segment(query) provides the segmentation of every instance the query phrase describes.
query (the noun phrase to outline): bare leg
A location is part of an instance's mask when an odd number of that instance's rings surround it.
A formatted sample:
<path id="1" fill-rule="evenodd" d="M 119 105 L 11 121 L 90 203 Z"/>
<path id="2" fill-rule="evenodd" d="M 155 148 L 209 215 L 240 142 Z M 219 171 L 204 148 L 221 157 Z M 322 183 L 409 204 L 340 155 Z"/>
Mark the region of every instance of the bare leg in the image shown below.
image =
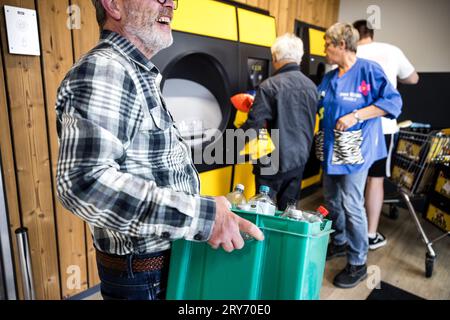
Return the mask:
<path id="1" fill-rule="evenodd" d="M 365 205 L 367 213 L 368 219 L 368 233 L 375 234 L 377 231 L 379 220 L 381 214 L 384 198 L 384 178 L 376 177 L 368 177 L 367 181 L 365 197 Z"/>

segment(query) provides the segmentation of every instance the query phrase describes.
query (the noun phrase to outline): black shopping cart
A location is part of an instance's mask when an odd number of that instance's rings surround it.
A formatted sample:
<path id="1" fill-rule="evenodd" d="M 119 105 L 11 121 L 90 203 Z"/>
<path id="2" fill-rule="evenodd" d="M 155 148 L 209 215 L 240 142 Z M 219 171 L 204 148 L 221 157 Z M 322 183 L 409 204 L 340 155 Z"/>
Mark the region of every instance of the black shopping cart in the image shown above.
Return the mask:
<path id="1" fill-rule="evenodd" d="M 384 202 L 390 204 L 390 217 L 395 216 L 397 211 L 395 203 L 403 202 L 406 206 L 426 246 L 425 267 L 425 277 L 432 277 L 434 263 L 437 255 L 433 249 L 433 244 L 449 235 L 450 231 L 447 232 L 435 239 L 430 241 L 423 228 L 412 203 L 412 200 L 427 198 L 435 177 L 438 166 L 447 165 L 450 163 L 450 136 L 449 132 L 445 130 L 441 131 L 426 129 L 417 130 L 411 129 L 402 129 L 399 133 L 395 151 L 392 158 L 392 174 L 390 179 L 398 188 L 399 199 L 396 200 L 392 199 Z"/>

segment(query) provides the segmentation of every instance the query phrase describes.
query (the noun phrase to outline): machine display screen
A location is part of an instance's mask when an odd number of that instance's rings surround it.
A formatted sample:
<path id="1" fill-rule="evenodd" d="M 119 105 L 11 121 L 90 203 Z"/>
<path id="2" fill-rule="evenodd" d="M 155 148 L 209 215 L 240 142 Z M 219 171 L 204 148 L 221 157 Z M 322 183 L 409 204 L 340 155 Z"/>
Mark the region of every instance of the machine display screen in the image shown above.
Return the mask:
<path id="1" fill-rule="evenodd" d="M 261 83 L 263 81 L 268 78 L 269 74 L 268 75 L 269 69 L 269 61 L 265 59 L 248 58 L 248 89 L 249 91 L 257 89 Z"/>

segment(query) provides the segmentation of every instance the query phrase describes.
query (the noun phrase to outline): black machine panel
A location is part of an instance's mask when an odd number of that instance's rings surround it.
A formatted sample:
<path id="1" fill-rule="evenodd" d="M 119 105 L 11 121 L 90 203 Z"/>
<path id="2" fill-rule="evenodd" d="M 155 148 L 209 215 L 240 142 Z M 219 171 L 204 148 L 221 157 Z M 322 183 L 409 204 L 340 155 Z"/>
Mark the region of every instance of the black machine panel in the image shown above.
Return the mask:
<path id="1" fill-rule="evenodd" d="M 248 77 L 247 88 L 251 91 L 255 91 L 264 80 L 268 78 L 269 70 L 269 61 L 265 59 L 248 58 L 247 63 L 248 69 L 247 67 Z"/>
<path id="2" fill-rule="evenodd" d="M 173 31 L 174 42 L 173 45 L 157 54 L 152 60 L 162 73 L 166 81 L 175 71 L 174 67 L 179 67 L 183 65 L 179 63 L 184 57 L 194 54 L 200 54 L 204 56 L 209 56 L 211 60 L 214 60 L 220 64 L 225 74 L 221 75 L 226 83 L 228 83 L 230 92 L 237 92 L 239 87 L 238 84 L 238 43 L 236 42 L 218 39 L 202 36 L 181 32 Z M 198 69 L 199 65 L 191 65 L 186 67 L 191 69 L 193 75 L 204 73 L 202 69 Z"/>
<path id="3" fill-rule="evenodd" d="M 296 21 L 295 31 L 296 35 L 302 39 L 304 44 L 304 50 L 305 54 L 302 60 L 301 67 L 302 72 L 306 75 L 317 85 L 319 85 L 326 71 L 327 61 L 325 57 L 323 56 L 314 55 L 310 53 L 310 44 L 309 29 L 311 28 L 323 31 L 325 31 L 325 29 L 315 26 L 298 21 Z"/>
<path id="4" fill-rule="evenodd" d="M 270 48 L 246 44 L 239 44 L 239 57 L 240 75 L 239 79 L 240 87 L 240 92 L 247 92 L 256 90 L 260 83 L 269 77 L 272 73 L 271 54 Z"/>
<path id="5" fill-rule="evenodd" d="M 217 115 L 217 119 L 221 120 L 216 129 L 223 133 L 226 128 L 233 128 L 235 111 L 231 103 L 230 98 L 240 90 L 239 75 L 239 50 L 237 42 L 218 39 L 181 32 L 173 31 L 174 41 L 172 46 L 162 51 L 152 59 L 154 63 L 160 70 L 163 76 L 163 81 L 161 84 L 161 88 L 164 93 L 165 85 L 172 79 L 183 79 L 199 85 L 212 95 L 211 99 L 219 106 L 214 112 L 220 110 L 221 115 Z M 208 147 L 213 150 L 212 155 L 214 155 L 214 144 L 224 144 L 223 142 L 205 134 L 201 149 Z M 224 158 L 220 164 L 197 164 L 197 169 L 201 172 L 211 170 L 226 165 Z M 187 110 L 186 112 L 195 113 L 199 110 Z M 178 123 L 181 119 L 176 119 Z"/>
<path id="6" fill-rule="evenodd" d="M 296 20 L 295 30 L 295 34 L 302 39 L 304 46 L 304 51 L 305 53 L 301 65 L 301 71 L 313 81 L 318 86 L 322 80 L 323 76 L 325 75 L 327 62 L 325 57 L 310 54 L 310 45 L 309 28 L 312 28 L 320 30 L 325 31 L 325 29 L 307 24 Z M 320 163 L 317 159 L 314 152 L 315 146 L 313 141 L 313 144 L 311 154 L 305 168 L 304 172 L 303 179 L 307 179 L 311 177 L 316 176 L 320 171 Z"/>
<path id="7" fill-rule="evenodd" d="M 161 88 L 167 100 L 165 89 L 167 89 L 166 84 L 172 85 L 174 79 L 182 79 L 198 85 L 211 94 L 219 107 L 220 113 L 220 124 L 216 127 L 222 133 L 228 128 L 232 129 L 236 111 L 232 105 L 230 99 L 234 94 L 255 91 L 260 83 L 269 77 L 272 71 L 270 48 L 224 40 L 175 31 L 173 32 L 174 42 L 172 46 L 162 51 L 151 60 L 159 68 L 163 76 Z M 211 154 L 214 155 L 214 149 L 218 150 L 221 145 L 227 146 L 223 139 L 213 139 L 206 134 L 194 136 L 203 138 L 202 149 L 212 150 Z M 223 147 L 223 159 L 217 164 L 208 164 L 203 162 L 197 165 L 198 172 L 202 172 L 226 166 L 226 153 L 231 151 Z M 181 91 L 181 85 L 179 90 L 171 88 L 170 92 Z M 188 113 L 194 114 L 197 110 L 191 109 Z M 184 120 L 178 117 L 177 122 Z M 193 138 L 194 134 L 187 139 Z"/>

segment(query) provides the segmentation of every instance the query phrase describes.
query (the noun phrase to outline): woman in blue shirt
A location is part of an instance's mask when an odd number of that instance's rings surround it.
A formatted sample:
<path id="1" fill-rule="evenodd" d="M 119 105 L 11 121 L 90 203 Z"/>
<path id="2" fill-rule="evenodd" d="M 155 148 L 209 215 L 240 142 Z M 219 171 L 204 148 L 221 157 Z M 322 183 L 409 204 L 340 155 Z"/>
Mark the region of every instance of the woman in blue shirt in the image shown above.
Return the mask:
<path id="1" fill-rule="evenodd" d="M 350 288 L 355 286 L 367 276 L 366 264 L 368 247 L 367 222 L 364 204 L 364 189 L 368 171 L 373 162 L 386 157 L 386 147 L 381 125 L 381 116 L 397 118 L 401 111 L 402 101 L 399 93 L 390 83 L 380 66 L 377 63 L 355 57 L 359 33 L 351 24 L 337 23 L 328 29 L 325 36 L 326 43 L 325 50 L 329 63 L 338 65 L 338 68 L 326 74 L 318 89 L 320 95 L 319 112 L 321 119 L 322 149 L 319 153 L 322 157 L 324 173 L 323 185 L 325 200 L 330 211 L 336 232 L 328 249 L 327 259 L 347 255 L 348 264 L 334 279 L 334 285 L 343 288 Z"/>

